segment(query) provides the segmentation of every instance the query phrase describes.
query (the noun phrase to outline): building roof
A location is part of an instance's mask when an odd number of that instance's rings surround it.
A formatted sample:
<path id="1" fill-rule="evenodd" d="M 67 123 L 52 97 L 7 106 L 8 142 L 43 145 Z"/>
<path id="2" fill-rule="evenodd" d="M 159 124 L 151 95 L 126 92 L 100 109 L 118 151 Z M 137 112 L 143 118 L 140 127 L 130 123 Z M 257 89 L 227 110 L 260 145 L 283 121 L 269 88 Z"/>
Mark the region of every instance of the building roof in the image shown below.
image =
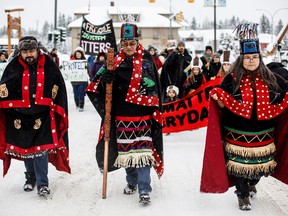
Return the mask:
<path id="1" fill-rule="evenodd" d="M 170 21 L 168 17 L 170 13 L 166 10 L 158 7 L 118 7 L 114 6 L 112 7 L 90 7 L 90 14 L 87 7 L 77 9 L 74 13 L 75 15 L 79 15 L 83 14 L 87 20 L 96 25 L 102 24 L 111 18 L 112 15 L 123 14 L 139 14 L 139 20 L 136 25 L 141 28 L 151 28 L 155 27 L 170 28 Z M 82 17 L 75 20 L 68 25 L 69 28 L 81 27 L 82 23 Z M 180 24 L 172 20 L 171 27 L 175 28 L 179 28 L 183 26 L 187 26 L 188 25 L 185 21 Z M 123 24 L 120 22 L 113 22 L 113 27 L 119 27 Z"/>

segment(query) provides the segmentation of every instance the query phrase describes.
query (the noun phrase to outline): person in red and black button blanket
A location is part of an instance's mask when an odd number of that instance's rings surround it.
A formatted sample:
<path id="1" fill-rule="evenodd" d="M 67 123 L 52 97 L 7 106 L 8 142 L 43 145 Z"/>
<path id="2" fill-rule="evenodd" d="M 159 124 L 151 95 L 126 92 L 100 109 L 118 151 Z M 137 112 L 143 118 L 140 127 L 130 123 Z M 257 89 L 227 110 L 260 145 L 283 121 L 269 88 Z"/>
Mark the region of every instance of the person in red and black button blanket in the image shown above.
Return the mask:
<path id="1" fill-rule="evenodd" d="M 105 113 L 105 103 L 106 83 L 113 83 L 111 119 L 111 128 L 109 150 L 109 171 L 119 168 L 125 168 L 126 174 L 127 185 L 124 189 L 124 194 L 134 194 L 138 186 L 138 191 L 140 198 L 140 202 L 149 202 L 152 189 L 151 184 L 150 170 L 152 165 L 160 178 L 163 173 L 163 157 L 162 124 L 160 91 L 158 74 L 151 55 L 146 51 L 138 40 L 138 27 L 134 24 L 127 23 L 122 25 L 121 30 L 121 49 L 114 59 L 114 65 L 113 70 L 101 69 L 98 71 L 100 78 L 91 82 L 86 91 L 88 96 L 102 118 Z M 96 158 L 100 169 L 103 169 L 103 158 L 104 154 L 103 145 L 103 134 L 104 128 L 101 126 L 100 138 L 96 148 Z"/>
<path id="2" fill-rule="evenodd" d="M 68 120 L 67 97 L 65 83 L 59 69 L 49 56 L 41 52 L 37 39 L 32 36 L 27 36 L 20 39 L 18 47 L 20 54 L 12 59 L 5 69 L 0 84 L 0 157 L 3 161 L 4 175 L 7 173 L 12 159 L 24 160 L 26 170 L 25 174 L 26 180 L 24 187 L 24 191 L 32 191 L 36 185 L 40 196 L 44 196 L 50 194 L 48 175 L 48 162 L 50 162 L 60 171 L 70 172 L 68 150 Z"/>
<path id="3" fill-rule="evenodd" d="M 256 185 L 262 177 L 271 175 L 288 185 L 288 177 L 287 173 L 288 165 L 288 96 L 287 75 L 273 72 L 268 69 L 263 62 L 259 49 L 259 41 L 257 37 L 257 24 L 250 23 L 237 26 L 237 32 L 240 37 L 240 55 L 236 60 L 231 69 L 225 77 L 219 87 L 213 89 L 210 93 L 209 116 L 201 182 L 201 192 L 222 193 L 228 190 L 229 186 L 235 185 L 239 208 L 242 210 L 251 210 L 251 205 L 250 198 L 254 198 L 257 192 Z"/>

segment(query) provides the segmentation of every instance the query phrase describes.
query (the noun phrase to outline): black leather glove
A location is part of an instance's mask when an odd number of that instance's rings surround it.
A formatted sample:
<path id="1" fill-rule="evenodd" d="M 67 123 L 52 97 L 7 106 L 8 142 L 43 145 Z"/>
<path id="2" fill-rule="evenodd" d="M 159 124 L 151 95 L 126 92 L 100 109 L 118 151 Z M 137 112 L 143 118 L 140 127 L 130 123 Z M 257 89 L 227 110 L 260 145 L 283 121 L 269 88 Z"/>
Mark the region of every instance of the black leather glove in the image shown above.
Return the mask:
<path id="1" fill-rule="evenodd" d="M 104 83 L 112 83 L 115 79 L 115 72 L 110 70 L 106 70 L 101 77 L 101 81 Z"/>

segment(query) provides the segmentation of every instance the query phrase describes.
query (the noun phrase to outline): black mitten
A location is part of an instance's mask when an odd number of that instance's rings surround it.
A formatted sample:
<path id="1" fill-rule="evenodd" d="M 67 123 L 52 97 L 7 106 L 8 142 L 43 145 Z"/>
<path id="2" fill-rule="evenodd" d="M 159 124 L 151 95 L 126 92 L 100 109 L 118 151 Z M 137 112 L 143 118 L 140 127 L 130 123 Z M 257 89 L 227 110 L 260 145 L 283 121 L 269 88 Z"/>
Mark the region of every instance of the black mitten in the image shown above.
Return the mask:
<path id="1" fill-rule="evenodd" d="M 106 70 L 101 77 L 102 82 L 105 83 L 112 83 L 115 79 L 115 72 L 110 70 Z"/>
<path id="2" fill-rule="evenodd" d="M 190 89 L 191 88 L 191 84 L 189 83 L 187 83 L 183 85 L 183 89 L 186 90 Z"/>

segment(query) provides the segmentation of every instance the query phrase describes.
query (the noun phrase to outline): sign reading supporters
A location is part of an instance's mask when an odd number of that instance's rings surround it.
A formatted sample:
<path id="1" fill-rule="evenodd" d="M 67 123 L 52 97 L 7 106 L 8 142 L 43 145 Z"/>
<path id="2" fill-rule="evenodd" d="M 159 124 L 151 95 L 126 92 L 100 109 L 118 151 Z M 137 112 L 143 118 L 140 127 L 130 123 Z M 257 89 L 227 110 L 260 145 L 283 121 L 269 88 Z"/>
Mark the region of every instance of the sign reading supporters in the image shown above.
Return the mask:
<path id="1" fill-rule="evenodd" d="M 101 52 L 103 52 L 107 53 L 108 48 L 113 48 L 116 52 L 117 48 L 114 30 L 112 20 L 110 20 L 105 23 L 101 25 L 95 25 L 90 22 L 83 17 L 83 20 L 81 28 L 80 46 L 84 49 L 85 53 L 85 54 L 92 55 L 96 55 Z"/>
<path id="2" fill-rule="evenodd" d="M 85 60 L 72 60 L 68 61 L 62 61 L 62 67 L 61 69 L 62 75 L 65 81 L 88 81 L 87 66 L 87 61 Z"/>
<path id="3" fill-rule="evenodd" d="M 163 104 L 163 112 L 162 116 L 163 120 L 163 130 L 162 128 L 163 133 L 179 132 L 182 131 L 191 130 L 208 126 L 208 114 L 209 94 L 210 90 L 219 85 L 222 80 L 221 78 L 217 78 L 206 83 L 195 91 L 183 98 L 171 103 L 167 103 Z"/>

